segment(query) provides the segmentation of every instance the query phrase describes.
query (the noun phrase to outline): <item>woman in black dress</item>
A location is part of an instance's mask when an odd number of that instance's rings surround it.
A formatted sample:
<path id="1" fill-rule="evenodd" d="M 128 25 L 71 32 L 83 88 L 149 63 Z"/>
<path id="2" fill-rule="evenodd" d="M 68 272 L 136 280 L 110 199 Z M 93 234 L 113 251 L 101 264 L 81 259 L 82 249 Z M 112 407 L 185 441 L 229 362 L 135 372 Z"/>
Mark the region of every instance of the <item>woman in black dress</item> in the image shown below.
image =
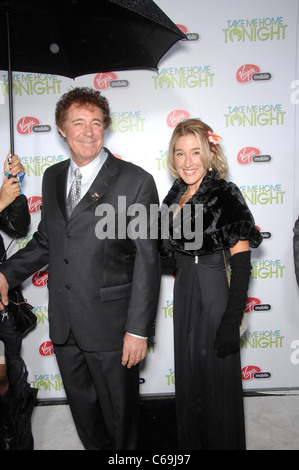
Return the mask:
<path id="1" fill-rule="evenodd" d="M 174 256 L 177 269 L 174 290 L 174 312 L 175 378 L 177 410 L 178 444 L 180 449 L 200 449 L 209 450 L 232 449 L 245 449 L 243 398 L 239 347 L 240 337 L 240 327 L 247 300 L 247 292 L 251 272 L 250 247 L 258 247 L 262 240 L 261 236 L 255 225 L 253 217 L 236 185 L 224 180 L 228 168 L 220 143 L 220 139 L 209 126 L 197 119 L 190 119 L 180 123 L 173 132 L 168 155 L 168 165 L 171 173 L 176 179 L 161 207 L 168 208 L 174 204 L 176 208 L 169 222 L 168 240 L 164 241 L 162 256 Z M 196 211 L 187 212 L 187 220 L 184 213 L 189 204 L 193 208 L 202 204 L 202 243 L 193 250 L 188 249 L 189 237 L 185 237 L 184 226 L 188 221 L 194 232 Z M 231 270 L 230 288 L 227 277 L 226 262 L 228 256 Z M 179 218 L 181 223 L 176 223 Z"/>

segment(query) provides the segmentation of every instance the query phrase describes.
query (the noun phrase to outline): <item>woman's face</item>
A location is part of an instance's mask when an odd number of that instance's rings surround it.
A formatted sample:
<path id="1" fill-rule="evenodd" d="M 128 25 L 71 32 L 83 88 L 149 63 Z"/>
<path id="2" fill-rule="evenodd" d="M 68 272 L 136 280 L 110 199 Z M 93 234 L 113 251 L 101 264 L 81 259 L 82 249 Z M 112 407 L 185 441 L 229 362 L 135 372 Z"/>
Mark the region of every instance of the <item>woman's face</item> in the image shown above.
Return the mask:
<path id="1" fill-rule="evenodd" d="M 189 188 L 192 192 L 196 192 L 206 172 L 206 170 L 203 165 L 200 156 L 200 144 L 198 138 L 193 134 L 188 134 L 185 136 L 183 136 L 178 139 L 175 145 L 174 152 L 174 160 L 176 169 L 179 175 L 184 182 L 188 184 Z"/>

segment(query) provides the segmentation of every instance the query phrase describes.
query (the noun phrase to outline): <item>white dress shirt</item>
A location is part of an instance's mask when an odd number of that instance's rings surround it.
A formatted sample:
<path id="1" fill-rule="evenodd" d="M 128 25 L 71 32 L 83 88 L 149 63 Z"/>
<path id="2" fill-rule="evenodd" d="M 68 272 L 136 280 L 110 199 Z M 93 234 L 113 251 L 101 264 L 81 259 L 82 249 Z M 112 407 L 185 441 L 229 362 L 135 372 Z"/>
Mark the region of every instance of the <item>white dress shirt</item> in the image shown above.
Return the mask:
<path id="1" fill-rule="evenodd" d="M 86 165 L 79 168 L 82 175 L 81 184 L 81 200 L 87 192 L 106 160 L 107 156 L 107 152 L 106 152 L 103 147 L 96 158 Z M 74 178 L 74 172 L 78 166 L 74 162 L 72 158 L 71 160 L 68 173 L 67 184 L 67 194 L 68 194 Z"/>

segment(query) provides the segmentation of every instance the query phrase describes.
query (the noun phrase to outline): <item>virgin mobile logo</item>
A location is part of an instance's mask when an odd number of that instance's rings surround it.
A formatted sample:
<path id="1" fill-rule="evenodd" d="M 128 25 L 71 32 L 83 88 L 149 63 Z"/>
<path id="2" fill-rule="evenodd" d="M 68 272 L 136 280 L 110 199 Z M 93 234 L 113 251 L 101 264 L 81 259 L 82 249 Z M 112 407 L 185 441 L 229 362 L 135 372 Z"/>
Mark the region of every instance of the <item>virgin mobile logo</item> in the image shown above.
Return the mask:
<path id="1" fill-rule="evenodd" d="M 261 304 L 261 303 L 260 299 L 253 297 L 249 297 L 247 301 L 245 312 L 248 313 L 254 311 L 267 311 L 271 310 L 271 305 L 267 304 Z"/>
<path id="2" fill-rule="evenodd" d="M 193 41 L 198 41 L 199 39 L 199 34 L 197 33 L 192 33 L 188 32 L 188 30 L 186 26 L 179 24 L 175 25 L 185 34 L 186 37 L 187 38 L 182 40 Z"/>
<path id="3" fill-rule="evenodd" d="M 272 78 L 271 73 L 261 72 L 260 68 L 256 65 L 252 64 L 244 64 L 238 69 L 236 74 L 236 78 L 239 83 L 247 83 L 253 81 L 260 81 L 269 80 Z"/>
<path id="4" fill-rule="evenodd" d="M 255 374 L 261 372 L 261 370 L 258 366 L 248 365 L 250 366 L 245 366 L 242 370 L 242 379 L 245 380 L 249 380 L 253 379 Z"/>
<path id="5" fill-rule="evenodd" d="M 261 367 L 251 365 L 249 366 L 245 366 L 242 370 L 242 380 L 247 381 L 247 380 L 258 379 L 267 379 L 271 378 L 271 373 L 267 372 L 262 372 L 260 368 Z"/>
<path id="6" fill-rule="evenodd" d="M 48 276 L 48 272 L 46 271 L 39 271 L 35 273 L 32 278 L 32 282 L 35 287 L 43 287 L 47 285 Z"/>
<path id="7" fill-rule="evenodd" d="M 175 110 L 170 113 L 169 114 L 167 118 L 167 124 L 168 126 L 173 128 L 177 126 L 177 124 L 186 119 L 190 117 L 190 115 L 187 111 L 183 110 Z"/>
<path id="8" fill-rule="evenodd" d="M 117 76 L 114 72 L 109 72 L 107 73 L 100 73 L 95 76 L 94 81 L 94 87 L 98 90 L 103 90 L 109 88 L 119 88 L 128 87 L 129 83 L 128 80 L 119 80 Z"/>
<path id="9" fill-rule="evenodd" d="M 237 156 L 237 159 L 238 163 L 242 164 L 261 163 L 267 163 L 271 161 L 271 156 L 269 155 L 261 155 L 260 151 L 258 148 L 250 147 L 243 147 L 239 152 Z"/>
<path id="10" fill-rule="evenodd" d="M 43 343 L 42 343 L 39 348 L 39 353 L 43 356 L 52 356 L 54 353 L 54 349 L 53 344 L 51 341 L 47 341 Z"/>
<path id="11" fill-rule="evenodd" d="M 31 213 L 35 213 L 39 212 L 42 204 L 42 198 L 39 196 L 33 196 L 29 198 L 28 197 L 28 202 L 29 212 Z"/>
<path id="12" fill-rule="evenodd" d="M 37 118 L 28 116 L 27 117 L 23 117 L 18 121 L 17 126 L 17 130 L 19 134 L 23 135 L 30 134 L 32 131 L 33 126 L 38 125 L 40 122 Z"/>
<path id="13" fill-rule="evenodd" d="M 39 120 L 37 118 L 28 116 L 27 117 L 23 117 L 18 121 L 17 126 L 17 130 L 19 134 L 24 135 L 30 134 L 33 132 L 37 133 L 46 132 L 50 132 L 51 130 L 51 126 L 49 125 L 41 125 Z"/>

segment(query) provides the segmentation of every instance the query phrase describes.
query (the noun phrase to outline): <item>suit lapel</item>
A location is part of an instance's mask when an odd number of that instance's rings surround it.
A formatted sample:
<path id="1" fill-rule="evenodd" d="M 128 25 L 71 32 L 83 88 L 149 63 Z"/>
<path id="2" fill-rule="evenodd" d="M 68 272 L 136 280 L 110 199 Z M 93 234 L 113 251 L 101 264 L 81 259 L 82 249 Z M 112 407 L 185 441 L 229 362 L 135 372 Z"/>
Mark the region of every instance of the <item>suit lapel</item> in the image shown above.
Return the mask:
<path id="1" fill-rule="evenodd" d="M 56 192 L 58 205 L 65 219 L 66 217 L 66 186 L 68 170 L 70 163 L 69 159 L 63 167 L 62 170 L 58 175 L 56 179 Z"/>

